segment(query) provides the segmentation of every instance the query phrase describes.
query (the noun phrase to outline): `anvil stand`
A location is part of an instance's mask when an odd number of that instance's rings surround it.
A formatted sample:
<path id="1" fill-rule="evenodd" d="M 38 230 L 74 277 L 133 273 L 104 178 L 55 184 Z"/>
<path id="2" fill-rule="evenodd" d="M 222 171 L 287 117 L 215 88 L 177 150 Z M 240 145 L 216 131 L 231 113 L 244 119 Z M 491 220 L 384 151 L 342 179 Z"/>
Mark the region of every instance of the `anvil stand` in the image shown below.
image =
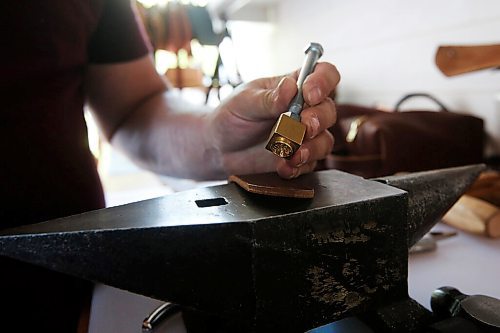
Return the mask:
<path id="1" fill-rule="evenodd" d="M 180 304 L 183 308 L 216 316 L 221 319 L 217 332 L 302 332 L 350 316 L 361 316 L 375 331 L 419 332 L 433 319 L 429 311 L 408 296 L 407 279 L 408 248 L 421 238 L 453 204 L 485 167 L 476 165 L 368 180 L 335 170 L 323 171 L 304 176 L 314 185 L 316 193 L 312 200 L 270 199 L 248 194 L 234 184 L 223 185 L 193 190 L 122 206 L 105 209 L 4 231 L 0 235 L 0 254 L 86 279 L 154 298 Z"/>

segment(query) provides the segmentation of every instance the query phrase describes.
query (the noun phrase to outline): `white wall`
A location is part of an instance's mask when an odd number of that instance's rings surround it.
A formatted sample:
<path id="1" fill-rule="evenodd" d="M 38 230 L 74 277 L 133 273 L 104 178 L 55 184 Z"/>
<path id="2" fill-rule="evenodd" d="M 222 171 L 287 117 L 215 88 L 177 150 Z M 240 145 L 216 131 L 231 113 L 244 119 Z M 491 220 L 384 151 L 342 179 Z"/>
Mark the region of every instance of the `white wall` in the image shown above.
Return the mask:
<path id="1" fill-rule="evenodd" d="M 229 23 L 229 28 L 231 32 L 238 69 L 243 80 L 247 81 L 268 75 L 274 72 L 274 60 L 269 51 L 274 48 L 274 31 L 275 27 L 273 24 L 265 22 L 239 21 L 234 21 Z"/>
<path id="2" fill-rule="evenodd" d="M 430 92 L 443 101 L 449 108 L 477 115 L 485 119 L 488 132 L 496 138 L 496 152 L 500 154 L 500 70 L 485 70 L 453 77 L 444 77 L 433 62 L 438 45 L 500 43 L 500 0 L 424 0 L 414 1 L 380 0 L 376 1 L 358 0 L 345 1 L 335 0 L 283 0 L 277 3 L 273 17 L 275 25 L 273 47 L 267 51 L 272 62 L 273 74 L 284 73 L 300 66 L 303 58 L 302 50 L 311 41 L 321 42 L 325 50 L 323 60 L 334 62 L 343 76 L 338 92 L 340 102 L 355 102 L 370 105 L 393 106 L 400 97 L 409 92 L 421 91 Z M 407 107 L 430 107 L 430 104 L 419 99 Z"/>

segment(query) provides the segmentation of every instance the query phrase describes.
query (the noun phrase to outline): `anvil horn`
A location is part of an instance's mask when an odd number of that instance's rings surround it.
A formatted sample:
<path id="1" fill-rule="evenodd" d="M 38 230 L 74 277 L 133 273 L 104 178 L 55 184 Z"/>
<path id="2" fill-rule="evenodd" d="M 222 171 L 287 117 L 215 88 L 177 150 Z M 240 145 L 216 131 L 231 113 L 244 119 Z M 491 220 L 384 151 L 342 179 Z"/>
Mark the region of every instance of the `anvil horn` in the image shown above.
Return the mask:
<path id="1" fill-rule="evenodd" d="M 247 193 L 233 183 L 177 193 L 160 198 L 95 211 L 32 225 L 1 231 L 0 236 L 0 254 L 69 274 L 147 296 L 216 314 L 231 328 L 226 331 L 251 332 L 276 331 L 301 332 L 365 310 L 375 303 L 386 303 L 407 297 L 407 269 L 408 247 L 424 234 L 476 178 L 484 166 L 469 166 L 386 178 L 373 181 L 335 170 L 322 171 L 302 176 L 314 185 L 315 197 L 311 200 L 264 197 Z"/>
<path id="2" fill-rule="evenodd" d="M 409 192 L 408 193 L 409 206 L 408 209 L 408 246 L 411 247 L 426 234 L 453 205 L 474 181 L 485 168 L 485 165 L 480 164 L 475 165 L 436 170 L 418 172 L 402 175 L 398 175 L 375 179 L 373 179 Z"/>

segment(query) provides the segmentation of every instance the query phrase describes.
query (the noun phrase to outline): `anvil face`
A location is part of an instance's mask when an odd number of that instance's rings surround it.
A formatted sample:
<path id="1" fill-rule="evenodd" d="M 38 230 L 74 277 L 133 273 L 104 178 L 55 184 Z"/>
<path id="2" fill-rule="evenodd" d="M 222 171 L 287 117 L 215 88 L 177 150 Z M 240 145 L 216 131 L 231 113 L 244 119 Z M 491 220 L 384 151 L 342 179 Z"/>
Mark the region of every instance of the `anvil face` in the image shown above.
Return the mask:
<path id="1" fill-rule="evenodd" d="M 230 184 L 182 192 L 156 199 L 115 207 L 5 231 L 0 236 L 0 254 L 47 267 L 51 269 L 151 297 L 172 302 L 221 316 L 231 330 L 243 332 L 284 331 L 297 332 L 304 331 L 365 310 L 376 303 L 387 303 L 407 296 L 408 193 L 397 188 L 334 170 L 305 175 L 314 183 L 315 197 L 311 200 L 263 197 L 245 192 L 234 184 Z"/>

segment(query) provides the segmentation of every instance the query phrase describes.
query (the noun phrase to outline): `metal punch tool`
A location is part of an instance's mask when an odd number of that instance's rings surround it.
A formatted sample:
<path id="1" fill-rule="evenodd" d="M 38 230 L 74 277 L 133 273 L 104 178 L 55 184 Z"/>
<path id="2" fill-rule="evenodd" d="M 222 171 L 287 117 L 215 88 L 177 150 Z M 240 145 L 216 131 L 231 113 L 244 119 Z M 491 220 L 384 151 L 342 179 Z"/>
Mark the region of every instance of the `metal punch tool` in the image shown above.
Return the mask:
<path id="1" fill-rule="evenodd" d="M 297 93 L 291 102 L 288 108 L 288 112 L 282 113 L 272 130 L 265 148 L 278 156 L 283 158 L 290 159 L 293 155 L 300 147 L 305 136 L 306 126 L 301 123 L 300 113 L 302 112 L 304 101 L 302 87 L 304 81 L 309 74 L 313 72 L 318 59 L 323 55 L 323 47 L 318 43 L 311 43 L 305 50 L 306 56 L 297 81 Z"/>

